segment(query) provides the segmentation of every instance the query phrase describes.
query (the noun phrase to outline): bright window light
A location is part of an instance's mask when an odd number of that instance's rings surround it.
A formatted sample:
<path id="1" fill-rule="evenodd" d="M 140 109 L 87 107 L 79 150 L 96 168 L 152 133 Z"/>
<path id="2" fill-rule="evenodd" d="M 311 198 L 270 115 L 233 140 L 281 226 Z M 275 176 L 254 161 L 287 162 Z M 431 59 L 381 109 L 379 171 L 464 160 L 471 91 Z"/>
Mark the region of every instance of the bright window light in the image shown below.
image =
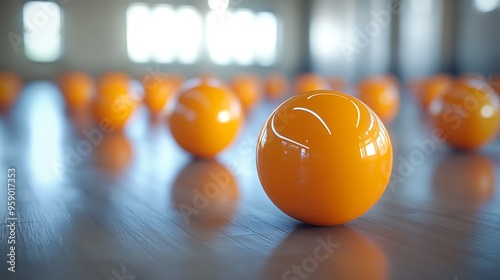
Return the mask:
<path id="1" fill-rule="evenodd" d="M 255 28 L 255 19 L 254 15 L 251 11 L 247 10 L 238 10 L 233 13 L 232 19 L 233 37 L 233 42 L 232 46 L 233 56 L 235 62 L 241 65 L 249 65 L 253 63 L 254 58 L 254 54 L 255 44 L 256 40 L 261 40 L 257 36 L 258 32 Z"/>
<path id="2" fill-rule="evenodd" d="M 478 11 L 483 12 L 489 12 L 495 10 L 500 5 L 500 1 L 498 0 L 475 0 L 475 5 Z"/>
<path id="3" fill-rule="evenodd" d="M 231 31 L 230 16 L 229 12 L 225 12 L 224 16 L 220 16 L 217 12 L 211 11 L 207 14 L 206 25 L 206 42 L 208 50 L 208 53 L 213 62 L 220 65 L 228 65 L 231 61 L 231 46 L 232 36 Z"/>
<path id="4" fill-rule="evenodd" d="M 330 60 L 334 58 L 336 52 L 340 50 L 336 47 L 336 41 L 338 40 L 338 36 L 336 31 L 336 27 L 333 23 L 333 19 L 330 17 L 321 16 L 320 18 L 319 16 L 312 20 L 311 24 L 310 33 L 311 34 L 310 41 L 313 56 L 314 56 L 321 60 L 329 59 Z"/>
<path id="5" fill-rule="evenodd" d="M 276 58 L 276 51 L 278 32 L 278 26 L 276 17 L 272 14 L 268 12 L 259 12 L 256 17 L 256 32 L 255 30 L 256 37 L 253 39 L 257 42 L 256 47 L 256 59 L 259 64 L 263 66 L 267 66 L 271 65 L 275 62 Z"/>
<path id="6" fill-rule="evenodd" d="M 175 57 L 175 46 L 172 39 L 174 38 L 176 25 L 175 19 L 175 15 L 174 11 L 172 7 L 168 5 L 157 5 L 153 8 L 152 15 L 152 26 L 150 27 L 152 31 L 152 38 L 153 58 L 156 62 L 163 63 L 168 63 L 173 61 Z"/>
<path id="7" fill-rule="evenodd" d="M 185 64 L 190 64 L 195 62 L 199 55 L 202 33 L 202 19 L 200 15 L 193 7 L 187 6 L 182 6 L 177 11 L 175 28 L 177 32 L 174 41 L 177 45 L 177 49 L 178 61 Z"/>
<path id="8" fill-rule="evenodd" d="M 32 61 L 43 62 L 52 62 L 59 58 L 61 53 L 61 13 L 60 8 L 56 3 L 52 2 L 31 1 L 24 4 L 23 10 L 24 43 L 26 56 Z"/>
<path id="9" fill-rule="evenodd" d="M 152 55 L 151 45 L 153 44 L 152 39 L 154 35 L 151 28 L 151 17 L 152 13 L 150 8 L 145 4 L 135 3 L 130 5 L 127 11 L 127 47 L 129 56 L 132 61 L 140 63 L 148 62 Z"/>

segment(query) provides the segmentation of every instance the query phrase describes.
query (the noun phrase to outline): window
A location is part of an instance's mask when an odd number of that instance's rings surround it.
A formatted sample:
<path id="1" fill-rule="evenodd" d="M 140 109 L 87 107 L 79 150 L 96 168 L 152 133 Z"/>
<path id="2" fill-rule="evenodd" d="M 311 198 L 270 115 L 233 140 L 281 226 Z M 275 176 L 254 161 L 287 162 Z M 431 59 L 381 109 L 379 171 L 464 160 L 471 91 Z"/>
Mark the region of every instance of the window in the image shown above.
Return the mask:
<path id="1" fill-rule="evenodd" d="M 481 12 L 489 12 L 494 10 L 498 7 L 500 6 L 500 1 L 498 0 L 475 0 L 475 5 L 477 10 Z"/>
<path id="2" fill-rule="evenodd" d="M 153 40 L 152 44 L 153 52 L 153 60 L 154 60 L 160 63 L 168 63 L 173 61 L 175 53 L 175 45 L 171 43 L 175 35 L 175 30 L 171 27 L 175 26 L 175 13 L 172 7 L 168 5 L 158 5 L 152 12 L 152 33 Z"/>
<path id="3" fill-rule="evenodd" d="M 247 10 L 238 10 L 233 13 L 232 19 L 232 23 L 231 25 L 233 29 L 232 40 L 234 43 L 232 50 L 234 60 L 237 64 L 244 65 L 249 65 L 253 63 L 254 57 L 254 48 L 261 39 L 258 32 L 261 30 L 254 29 L 255 24 L 255 20 L 254 15 L 251 11 Z"/>
<path id="4" fill-rule="evenodd" d="M 225 65 L 231 63 L 231 31 L 230 16 L 228 15 L 221 17 L 214 11 L 210 11 L 207 16 L 206 28 L 207 38 L 206 37 L 207 43 L 208 53 L 213 62 L 220 65 Z"/>
<path id="5" fill-rule="evenodd" d="M 179 62 L 188 64 L 193 63 L 198 59 L 201 42 L 202 32 L 202 20 L 200 15 L 194 8 L 187 6 L 183 6 L 178 9 L 175 25 L 177 32 L 178 32 L 172 41 L 176 43 Z"/>
<path id="6" fill-rule="evenodd" d="M 52 2 L 30 1 L 23 5 L 23 17 L 24 39 L 25 54 L 30 60 L 40 62 L 51 62 L 56 60 L 60 57 L 61 51 L 61 13 L 60 8 L 56 3 Z"/>
<path id="7" fill-rule="evenodd" d="M 217 65 L 227 65 L 231 63 L 242 65 L 251 65 L 256 63 L 263 66 L 273 65 L 276 59 L 278 35 L 278 22 L 274 14 L 267 12 L 255 12 L 245 9 L 238 9 L 234 11 L 226 10 L 228 2 L 218 0 L 209 2 L 211 9 L 206 16 L 204 25 L 198 11 L 190 6 L 173 7 L 169 5 L 161 4 L 152 6 L 142 3 L 135 3 L 130 5 L 127 12 L 127 46 L 129 58 L 134 62 L 143 63 L 151 62 L 166 63 L 177 62 L 187 64 L 195 63 L 200 56 L 202 43 L 206 44 L 207 52 L 211 60 Z"/>
<path id="8" fill-rule="evenodd" d="M 244 9 L 240 9 L 233 12 L 225 11 L 223 15 L 214 11 L 210 11 L 207 16 L 206 23 L 206 42 L 210 58 L 215 64 L 223 65 L 234 63 L 241 65 L 250 65 L 256 63 L 262 66 L 268 66 L 273 64 L 276 59 L 276 53 L 278 34 L 278 25 L 276 17 L 272 13 L 266 12 L 253 13 L 252 11 Z"/>
<path id="9" fill-rule="evenodd" d="M 176 9 L 169 5 L 160 4 L 153 7 L 142 3 L 135 3 L 130 5 L 127 11 L 127 48 L 129 57 L 133 62 L 143 63 L 154 61 L 160 63 L 169 63 L 174 61 L 178 61 L 182 63 L 194 63 L 198 58 L 202 32 L 202 26 L 201 17 L 193 7 L 187 6 L 183 6 Z"/>
<path id="10" fill-rule="evenodd" d="M 148 6 L 144 4 L 132 4 L 127 11 L 127 42 L 128 52 L 130 59 L 136 62 L 146 62 L 150 60 L 151 56 L 151 52 L 152 40 L 151 42 L 153 32 L 149 31 L 150 23 L 150 10 Z"/>
<path id="11" fill-rule="evenodd" d="M 259 12 L 256 18 L 257 34 L 260 34 L 260 37 L 257 42 L 256 49 L 256 58 L 258 63 L 263 66 L 268 66 L 274 64 L 276 58 L 276 54 L 278 34 L 278 23 L 276 17 L 272 13 L 266 12 Z"/>

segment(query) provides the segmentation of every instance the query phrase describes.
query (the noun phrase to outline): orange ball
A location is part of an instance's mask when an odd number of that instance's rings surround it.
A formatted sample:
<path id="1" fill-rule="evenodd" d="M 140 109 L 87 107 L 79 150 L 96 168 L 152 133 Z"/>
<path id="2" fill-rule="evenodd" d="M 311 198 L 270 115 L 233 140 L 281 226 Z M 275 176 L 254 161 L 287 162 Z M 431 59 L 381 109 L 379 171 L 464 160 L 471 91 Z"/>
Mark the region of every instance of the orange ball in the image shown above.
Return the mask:
<path id="1" fill-rule="evenodd" d="M 258 78 L 252 75 L 239 75 L 234 77 L 231 84 L 232 89 L 239 99 L 245 111 L 251 111 L 257 104 L 260 101 L 262 89 Z"/>
<path id="2" fill-rule="evenodd" d="M 168 117 L 168 121 L 172 135 L 178 144 L 185 150 L 195 156 L 203 158 L 210 158 L 215 156 L 233 142 L 243 124 L 243 111 L 240 102 L 234 93 L 220 81 L 215 79 L 193 79 L 186 82 L 179 90 L 172 103 Z"/>
<path id="3" fill-rule="evenodd" d="M 283 75 L 278 73 L 275 73 L 268 76 L 267 77 L 265 81 L 265 90 L 269 99 L 274 100 L 276 100 L 283 97 L 288 89 L 288 82 L 287 77 Z"/>
<path id="4" fill-rule="evenodd" d="M 315 225 L 329 226 L 345 223 L 360 216 L 371 208 L 382 195 L 390 179 L 393 160 L 392 147 L 388 132 L 379 118 L 369 107 L 354 97 L 339 92 L 324 90 L 318 90 L 294 96 L 283 103 L 273 112 L 261 130 L 257 143 L 257 167 L 259 178 L 266 193 L 274 204 L 288 215 L 300 221 Z"/>
<path id="5" fill-rule="evenodd" d="M 442 131 L 445 139 L 448 143 L 457 148 L 471 150 L 480 148 L 493 140 L 498 133 L 500 125 L 500 102 L 499 98 L 488 84 L 479 80 L 469 79 L 468 81 L 456 83 L 445 92 L 439 99 L 432 103 L 430 110 L 436 128 Z"/>
<path id="6" fill-rule="evenodd" d="M 10 72 L 0 72 L 0 111 L 6 111 L 12 108 L 13 105 L 17 99 L 19 95 L 20 91 L 22 87 L 22 81 L 20 77 L 16 73 Z"/>
<path id="7" fill-rule="evenodd" d="M 98 92 L 99 96 L 111 96 L 124 95 L 129 94 L 129 84 L 131 80 L 130 76 L 128 74 L 120 72 L 107 72 L 100 77 L 98 84 Z"/>
<path id="8" fill-rule="evenodd" d="M 104 122 L 109 123 L 109 125 L 118 130 L 123 129 L 132 114 L 137 106 L 137 102 L 133 100 L 131 96 L 127 94 L 115 96 L 103 96 L 96 99 L 93 103 L 92 110 L 93 108 L 94 119 L 98 122 Z"/>
<path id="9" fill-rule="evenodd" d="M 131 79 L 127 74 L 119 72 L 108 72 L 101 76 L 98 85 L 98 94 L 93 102 L 92 107 L 94 118 L 97 122 L 104 122 L 109 123 L 115 129 L 121 130 L 125 125 L 137 106 L 137 102 L 131 97 L 129 89 L 129 84 Z"/>
<path id="10" fill-rule="evenodd" d="M 424 80 L 417 88 L 416 97 L 417 101 L 419 102 L 423 109 L 427 110 L 432 102 L 440 97 L 453 83 L 453 79 L 451 76 L 444 74 L 439 74 L 441 75 L 436 75 Z"/>
<path id="11" fill-rule="evenodd" d="M 75 109 L 84 108 L 88 106 L 92 99 L 94 91 L 94 83 L 92 77 L 84 72 L 76 71 L 65 73 L 58 78 L 58 84 L 61 91 L 62 95 L 66 102 L 67 106 L 71 109 Z"/>
<path id="12" fill-rule="evenodd" d="M 298 94 L 315 90 L 329 90 L 330 86 L 327 80 L 316 74 L 312 73 L 305 73 L 307 74 L 302 74 L 297 77 L 295 87 L 295 93 Z"/>
<path id="13" fill-rule="evenodd" d="M 165 107 L 165 106 L 174 93 L 177 87 L 174 82 L 167 76 L 159 75 L 154 77 L 150 76 L 145 76 L 142 81 L 143 86 L 145 91 L 144 102 L 152 114 L 156 114 L 160 113 Z"/>
<path id="14" fill-rule="evenodd" d="M 383 122 L 387 124 L 392 122 L 398 113 L 400 105 L 400 99 L 398 90 L 392 81 L 386 77 L 369 77 L 360 81 L 357 87 L 358 95 L 359 99 L 369 106 L 379 117 Z"/>

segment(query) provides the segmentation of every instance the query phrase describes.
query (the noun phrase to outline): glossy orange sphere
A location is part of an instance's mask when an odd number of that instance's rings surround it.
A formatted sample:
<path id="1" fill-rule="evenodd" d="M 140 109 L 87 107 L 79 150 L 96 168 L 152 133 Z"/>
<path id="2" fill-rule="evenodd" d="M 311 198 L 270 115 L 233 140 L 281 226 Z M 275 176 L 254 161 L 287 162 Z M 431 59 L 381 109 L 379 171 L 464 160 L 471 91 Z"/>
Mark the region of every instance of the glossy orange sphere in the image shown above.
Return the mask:
<path id="1" fill-rule="evenodd" d="M 329 226 L 345 223 L 358 217 L 371 208 L 382 195 L 390 179 L 393 159 L 391 141 L 388 133 L 382 122 L 369 107 L 354 97 L 336 91 L 320 90 L 297 95 L 284 102 L 270 116 L 260 132 L 257 144 L 257 169 L 260 180 L 265 191 L 274 204 L 288 215 L 300 221 L 315 225 Z"/>
<path id="2" fill-rule="evenodd" d="M 203 158 L 210 158 L 216 155 L 231 144 L 238 134 L 243 123 L 243 110 L 240 102 L 234 93 L 220 81 L 215 79 L 194 79 L 186 82 L 179 90 L 172 103 L 168 117 L 168 121 L 172 135 L 178 144 L 184 149 L 195 156 Z"/>
<path id="3" fill-rule="evenodd" d="M 499 98 L 488 84 L 479 80 L 470 79 L 465 82 L 455 84 L 446 91 L 439 99 L 432 103 L 430 109 L 436 128 L 442 131 L 445 139 L 448 143 L 457 148 L 470 150 L 479 148 L 491 142 L 497 136 L 500 126 L 500 102 Z"/>
<path id="4" fill-rule="evenodd" d="M 399 92 L 393 81 L 386 77 L 369 77 L 360 81 L 357 87 L 358 97 L 374 111 L 384 123 L 388 124 L 392 122 L 399 112 L 400 102 Z"/>
<path id="5" fill-rule="evenodd" d="M 63 73 L 58 79 L 58 84 L 60 88 L 62 95 L 66 102 L 68 109 L 75 109 L 84 108 L 88 106 L 91 101 L 93 97 L 94 91 L 94 84 L 93 80 L 91 76 L 84 72 L 76 71 Z"/>
<path id="6" fill-rule="evenodd" d="M 257 105 L 261 98 L 262 92 L 261 85 L 258 78 L 252 75 L 240 75 L 233 78 L 231 85 L 232 89 L 239 99 L 245 111 L 250 111 Z"/>
<path id="7" fill-rule="evenodd" d="M 0 72 L 0 110 L 5 111 L 9 110 L 13 105 L 17 99 L 20 91 L 22 87 L 22 81 L 20 77 L 16 73 L 10 72 Z"/>
<path id="8" fill-rule="evenodd" d="M 177 87 L 177 86 L 168 76 L 159 75 L 155 76 L 146 76 L 142 79 L 142 83 L 144 88 L 144 102 L 152 114 L 156 114 L 160 113 L 165 107 L 168 101 L 173 95 Z"/>
<path id="9" fill-rule="evenodd" d="M 453 79 L 451 76 L 444 74 L 439 74 L 441 75 L 436 75 L 426 79 L 422 81 L 419 87 L 417 92 L 415 94 L 418 101 L 423 109 L 427 110 L 432 102 L 437 99 L 443 94 L 444 94 L 449 87 L 453 85 Z"/>
<path id="10" fill-rule="evenodd" d="M 265 90 L 267 94 L 267 97 L 272 100 L 276 100 L 283 97 L 286 93 L 288 89 L 288 82 L 287 77 L 283 75 L 278 73 L 273 73 L 275 74 L 271 74 L 266 78 L 265 83 Z"/>
<path id="11" fill-rule="evenodd" d="M 303 74 L 299 75 L 296 79 L 295 88 L 295 94 L 298 94 L 307 92 L 315 90 L 330 90 L 330 86 L 327 80 L 316 74 L 312 73 L 305 73 L 307 74 Z"/>

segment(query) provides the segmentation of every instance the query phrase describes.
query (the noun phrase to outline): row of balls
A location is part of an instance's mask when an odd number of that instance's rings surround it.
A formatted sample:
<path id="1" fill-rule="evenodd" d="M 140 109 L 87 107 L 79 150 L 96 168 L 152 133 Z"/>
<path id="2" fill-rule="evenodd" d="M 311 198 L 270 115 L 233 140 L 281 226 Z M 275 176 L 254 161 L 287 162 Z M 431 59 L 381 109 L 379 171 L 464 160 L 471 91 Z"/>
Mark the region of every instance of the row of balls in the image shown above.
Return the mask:
<path id="1" fill-rule="evenodd" d="M 446 74 L 439 74 L 420 80 L 411 81 L 408 86 L 409 91 L 425 113 L 430 116 L 435 127 L 446 132 L 448 143 L 455 147 L 463 149 L 477 149 L 491 142 L 498 132 L 496 121 L 498 103 L 497 98 L 491 97 L 500 91 L 500 75 L 494 76 L 488 81 L 480 74 L 469 74 L 455 78 Z M 96 84 L 89 74 L 78 71 L 71 71 L 58 76 L 57 81 L 69 110 L 75 110 L 90 107 L 96 120 L 108 119 L 118 129 L 123 127 L 136 106 L 143 102 L 153 115 L 158 115 L 165 111 L 169 102 L 185 81 L 184 77 L 178 74 L 149 73 L 142 78 L 143 95 L 132 95 L 129 87 L 131 78 L 128 74 L 121 72 L 109 72 L 100 76 Z M 401 87 L 397 78 L 389 74 L 363 78 L 351 90 L 343 77 L 337 76 L 328 78 L 314 73 L 305 73 L 298 75 L 292 84 L 284 74 L 274 73 L 261 80 L 256 74 L 243 74 L 233 77 L 227 85 L 228 91 L 235 94 L 244 112 L 251 112 L 263 98 L 264 93 L 269 100 L 283 100 L 289 92 L 293 95 L 314 90 L 333 90 L 350 93 L 369 106 L 386 125 L 394 121 L 399 112 Z M 0 110 L 5 111 L 12 107 L 22 87 L 22 79 L 14 72 L 0 72 Z M 207 81 L 215 77 L 210 74 L 203 74 L 198 78 Z M 449 104 L 452 100 L 460 104 Z M 473 97 L 465 91 L 473 92 Z M 462 97 L 448 98 L 453 95 Z"/>

